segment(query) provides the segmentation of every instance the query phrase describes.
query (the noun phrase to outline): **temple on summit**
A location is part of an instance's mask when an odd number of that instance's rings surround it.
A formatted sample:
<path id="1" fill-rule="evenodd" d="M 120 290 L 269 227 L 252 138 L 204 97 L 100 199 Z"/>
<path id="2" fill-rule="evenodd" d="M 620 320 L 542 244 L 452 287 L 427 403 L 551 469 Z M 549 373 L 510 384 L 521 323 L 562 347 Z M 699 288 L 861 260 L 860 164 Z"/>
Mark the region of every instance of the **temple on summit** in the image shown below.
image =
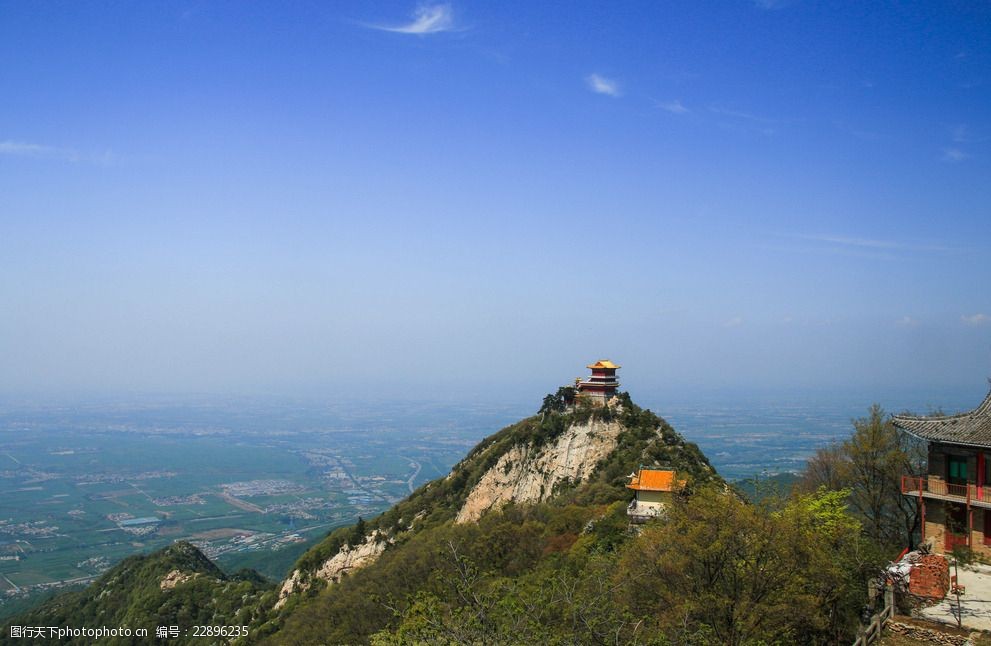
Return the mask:
<path id="1" fill-rule="evenodd" d="M 605 358 L 587 366 L 593 373 L 584 380 L 576 380 L 577 395 L 595 404 L 603 405 L 616 394 L 619 386 L 616 376 L 616 370 L 621 367 Z"/>

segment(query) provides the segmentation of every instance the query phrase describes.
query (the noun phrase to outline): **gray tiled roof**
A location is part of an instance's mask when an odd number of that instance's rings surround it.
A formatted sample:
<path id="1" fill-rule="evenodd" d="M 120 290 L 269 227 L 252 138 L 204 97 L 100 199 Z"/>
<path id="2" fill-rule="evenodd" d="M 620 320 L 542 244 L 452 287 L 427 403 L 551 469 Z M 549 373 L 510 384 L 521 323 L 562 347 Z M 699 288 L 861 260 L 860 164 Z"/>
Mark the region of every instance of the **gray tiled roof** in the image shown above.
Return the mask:
<path id="1" fill-rule="evenodd" d="M 991 448 L 991 391 L 975 410 L 956 415 L 937 417 L 921 417 L 902 415 L 895 415 L 892 419 L 895 426 L 922 439 L 933 441 Z"/>

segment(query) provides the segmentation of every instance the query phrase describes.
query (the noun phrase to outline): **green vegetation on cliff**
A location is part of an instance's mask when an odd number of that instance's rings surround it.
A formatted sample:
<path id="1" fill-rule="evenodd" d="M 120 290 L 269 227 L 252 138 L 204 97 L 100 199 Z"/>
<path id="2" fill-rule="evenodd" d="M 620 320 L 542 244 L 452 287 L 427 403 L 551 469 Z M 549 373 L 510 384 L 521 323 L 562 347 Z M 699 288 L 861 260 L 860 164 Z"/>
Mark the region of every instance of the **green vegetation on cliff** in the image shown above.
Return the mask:
<path id="1" fill-rule="evenodd" d="M 12 625 L 80 627 L 122 626 L 147 629 L 154 636 L 156 627 L 178 626 L 189 630 L 198 625 L 247 625 L 257 621 L 265 594 L 273 596 L 272 585 L 250 569 L 227 576 L 194 546 L 186 542 L 179 542 L 152 554 L 135 556 L 125 559 L 84 590 L 62 594 L 11 621 Z M 150 642 L 124 638 L 104 638 L 99 643 L 113 646 Z M 1 628 L 3 637 L 11 635 L 8 625 Z M 36 639 L 31 643 L 45 643 Z"/>
<path id="2" fill-rule="evenodd" d="M 675 469 L 695 487 L 723 483 L 700 450 L 677 434 L 662 418 L 634 404 L 624 392 L 618 408 L 564 406 L 552 396 L 546 397 L 541 413 L 510 426 L 483 440 L 455 467 L 447 478 L 428 483 L 390 510 L 366 522 L 360 533 L 351 528 L 339 529 L 301 558 L 296 567 L 309 586 L 303 594 L 292 594 L 285 608 L 259 629 L 258 635 L 269 635 L 269 643 L 362 642 L 391 624 L 426 592 L 438 594 L 450 581 L 448 561 L 453 551 L 501 577 L 516 578 L 540 566 L 546 568 L 579 541 L 590 552 L 610 551 L 626 539 L 628 524 L 625 508 L 632 495 L 626 487 L 629 473 L 642 465 L 662 464 Z M 571 427 L 593 420 L 621 424 L 615 445 L 582 482 L 559 482 L 550 501 L 534 505 L 514 505 L 483 515 L 477 523 L 455 524 L 454 520 L 473 488 L 501 457 L 515 447 L 539 448 L 554 441 Z M 380 540 L 393 540 L 375 563 L 348 576 L 330 587 L 311 575 L 346 544 L 353 546 L 361 534 L 381 532 Z"/>
<path id="3" fill-rule="evenodd" d="M 650 411 L 636 406 L 623 392 L 620 413 L 607 408 L 582 407 L 577 409 L 561 410 L 557 407 L 509 426 L 483 440 L 454 468 L 449 476 L 423 485 L 406 499 L 374 519 L 365 522 L 364 531 L 356 534 L 353 527 L 339 528 L 301 557 L 296 566 L 304 575 L 311 574 L 346 544 L 354 544 L 360 535 L 378 531 L 391 538 L 434 527 L 454 519 L 472 489 L 503 455 L 514 447 L 528 445 L 539 447 L 555 439 L 571 426 L 594 418 L 603 421 L 618 421 L 623 427 L 615 448 L 596 468 L 587 482 L 562 485 L 556 490 L 561 502 L 571 501 L 586 504 L 601 504 L 629 498 L 627 475 L 641 464 L 662 464 L 675 469 L 698 484 L 721 480 L 695 444 L 687 442 L 662 419 Z"/>
<path id="4" fill-rule="evenodd" d="M 249 571 L 228 577 L 189 544 L 180 543 L 153 555 L 126 559 L 85 591 L 59 596 L 13 622 L 22 625 L 122 625 L 139 626 L 248 625 L 250 633 L 236 644 L 421 644 L 616 643 L 672 644 L 843 643 L 854 634 L 868 578 L 884 561 L 858 515 L 847 512 L 850 489 L 766 497 L 752 505 L 726 485 L 694 444 L 686 442 L 665 421 L 622 396 L 616 408 L 571 407 L 563 395 L 546 397 L 542 411 L 483 440 L 445 478 L 429 483 L 382 515 L 333 532 L 299 559 L 287 596 Z M 609 447 L 578 479 L 559 479 L 542 502 L 496 504 L 474 522 L 455 522 L 460 510 L 489 472 L 510 477 L 504 455 L 537 455 L 545 447 L 568 444 L 580 426 L 587 437 L 608 431 Z M 689 486 L 669 504 L 666 518 L 635 528 L 626 515 L 628 474 L 643 464 L 674 467 Z M 333 584 L 319 571 L 332 557 L 357 545 L 381 547 L 363 567 L 341 569 Z M 186 637 L 168 643 L 200 643 Z"/>
<path id="5" fill-rule="evenodd" d="M 410 602 L 400 605 L 384 594 L 385 604 L 395 608 L 395 619 L 369 640 L 376 645 L 485 643 L 490 644 L 825 644 L 848 643 L 855 632 L 863 597 L 863 582 L 875 569 L 857 522 L 844 512 L 843 493 L 825 492 L 793 499 L 773 510 L 748 504 L 721 488 L 705 487 L 675 501 L 665 522 L 649 523 L 641 533 L 627 531 L 621 502 L 600 510 L 559 508 L 525 513 L 514 510 L 488 516 L 469 532 L 438 536 L 431 547 L 432 561 Z M 280 635 L 280 643 L 315 644 L 300 629 L 315 624 L 339 637 L 318 613 L 301 616 Z M 487 550 L 492 534 L 520 541 L 511 560 Z M 355 607 L 370 612 L 376 599 Z M 592 521 L 580 526 L 578 520 L 589 512 Z"/>
<path id="6" fill-rule="evenodd" d="M 326 588 L 315 586 L 255 634 L 266 644 L 374 643 L 382 646 L 402 644 L 525 643 L 572 644 L 638 643 L 667 644 L 843 643 L 853 638 L 864 599 L 864 584 L 885 560 L 844 505 L 849 492 L 821 490 L 804 496 L 772 497 L 755 506 L 734 494 L 710 468 L 703 455 L 656 416 L 627 402 L 616 419 L 624 425 L 616 446 L 597 466 L 588 480 L 570 485 L 544 504 L 510 505 L 483 515 L 476 524 L 451 522 L 482 465 L 495 466 L 497 457 L 520 442 L 551 440 L 559 431 L 557 425 L 579 423 L 594 415 L 613 415 L 603 409 L 556 413 L 552 409 L 492 436 L 468 456 L 445 483 L 455 482 L 462 468 L 464 489 L 452 490 L 443 520 L 404 535 L 371 565 Z M 668 464 L 689 478 L 689 490 L 674 499 L 666 520 L 650 523 L 639 532 L 629 525 L 625 507 L 630 497 L 626 476 L 641 464 Z"/>

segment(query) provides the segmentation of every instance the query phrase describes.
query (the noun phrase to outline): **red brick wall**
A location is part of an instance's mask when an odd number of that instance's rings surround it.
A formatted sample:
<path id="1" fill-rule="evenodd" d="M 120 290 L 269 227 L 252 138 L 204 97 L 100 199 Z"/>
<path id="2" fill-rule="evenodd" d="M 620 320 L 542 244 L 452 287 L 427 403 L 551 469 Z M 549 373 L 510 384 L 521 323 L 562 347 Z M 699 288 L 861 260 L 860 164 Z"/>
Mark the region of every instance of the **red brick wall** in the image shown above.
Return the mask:
<path id="1" fill-rule="evenodd" d="M 921 557 L 917 563 L 912 566 L 909 577 L 909 592 L 914 595 L 934 599 L 942 599 L 946 594 L 949 588 L 949 564 L 946 558 L 940 555 L 930 554 Z"/>

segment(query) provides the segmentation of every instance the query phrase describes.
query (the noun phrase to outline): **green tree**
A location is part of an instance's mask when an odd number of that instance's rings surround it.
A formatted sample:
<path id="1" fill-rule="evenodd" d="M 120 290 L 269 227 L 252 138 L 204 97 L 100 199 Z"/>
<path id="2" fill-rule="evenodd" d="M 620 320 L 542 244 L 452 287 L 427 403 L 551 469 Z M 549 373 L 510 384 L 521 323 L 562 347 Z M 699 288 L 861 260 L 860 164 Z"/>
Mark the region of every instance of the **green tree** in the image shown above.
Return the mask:
<path id="1" fill-rule="evenodd" d="M 564 412 L 568 407 L 574 403 L 576 392 L 574 386 L 563 386 L 558 389 L 556 393 L 546 395 L 543 400 L 542 405 L 538 413 L 543 415 L 549 413 Z"/>
<path id="2" fill-rule="evenodd" d="M 878 544 L 894 548 L 914 545 L 920 519 L 915 501 L 901 494 L 900 488 L 901 476 L 922 473 L 925 458 L 922 446 L 919 442 L 896 429 L 882 408 L 875 403 L 869 410 L 867 416 L 853 421 L 854 431 L 846 441 L 820 449 L 809 461 L 800 484 L 805 491 L 814 491 L 821 487 L 833 490 L 849 489 L 849 505 L 862 522 L 865 533 Z"/>
<path id="3" fill-rule="evenodd" d="M 783 509 L 773 512 L 747 503 L 723 491 L 707 488 L 672 506 L 667 523 L 649 526 L 637 540 L 625 548 L 619 571 L 627 585 L 623 595 L 630 615 L 658 623 L 655 629 L 676 643 L 695 643 L 707 634 L 711 643 L 725 644 L 780 643 L 824 644 L 841 642 L 853 636 L 864 594 L 863 575 L 877 564 L 861 546 L 860 524 L 845 511 L 847 492 L 822 491 L 790 500 Z"/>
<path id="4" fill-rule="evenodd" d="M 808 460 L 801 480 L 802 488 L 809 490 L 815 490 L 821 487 L 831 490 L 839 490 L 844 488 L 849 479 L 849 470 L 848 459 L 842 442 L 834 442 L 826 446 L 818 448 L 812 458 Z"/>
<path id="5" fill-rule="evenodd" d="M 787 585 L 788 574 L 792 571 L 775 541 L 771 516 L 731 495 L 709 489 L 697 492 L 688 502 L 673 505 L 667 524 L 647 528 L 633 548 L 626 551 L 622 567 L 628 584 L 627 593 L 633 615 L 658 616 L 660 623 L 659 629 L 678 638 L 705 628 L 713 633 L 716 643 L 735 645 L 763 639 L 787 641 L 793 637 L 788 620 L 795 608 L 795 600 Z"/>
<path id="6" fill-rule="evenodd" d="M 347 542 L 352 548 L 362 544 L 365 540 L 367 529 L 367 525 L 363 518 L 359 516 L 358 520 L 349 533 Z"/>
<path id="7" fill-rule="evenodd" d="M 796 571 L 795 587 L 810 600 L 810 608 L 798 630 L 805 638 L 804 643 L 843 643 L 854 634 L 864 599 L 864 584 L 887 559 L 872 541 L 862 534 L 861 523 L 848 512 L 849 490 L 832 491 L 822 488 L 812 494 L 794 496 L 777 515 L 779 519 L 778 536 L 791 549 L 792 559 L 804 565 Z"/>

